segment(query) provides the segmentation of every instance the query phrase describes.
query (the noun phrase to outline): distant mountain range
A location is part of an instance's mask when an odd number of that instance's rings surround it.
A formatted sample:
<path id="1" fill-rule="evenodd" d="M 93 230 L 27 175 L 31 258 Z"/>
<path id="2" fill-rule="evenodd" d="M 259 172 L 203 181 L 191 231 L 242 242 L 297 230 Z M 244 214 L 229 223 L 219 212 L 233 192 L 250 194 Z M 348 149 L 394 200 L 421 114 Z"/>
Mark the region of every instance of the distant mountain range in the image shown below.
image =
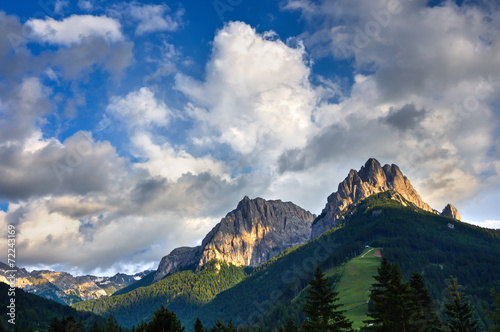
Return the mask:
<path id="1" fill-rule="evenodd" d="M 290 202 L 268 201 L 261 198 L 250 199 L 246 197 L 209 232 L 200 246 L 177 248 L 162 259 L 156 271 L 109 297 L 80 302 L 73 305 L 77 309 L 104 315 L 113 314 L 124 326 L 131 326 L 146 318 L 163 303 L 178 315 L 189 329 L 197 316 L 205 323 L 212 324 L 218 317 L 226 322 L 230 319 L 239 324 L 259 324 L 268 328 L 278 328 L 289 318 L 301 323 L 300 303 L 304 289 L 315 265 L 333 271 L 360 253 L 367 245 L 380 247 L 384 256 L 398 263 L 406 276 L 415 271 L 421 271 L 425 277 L 432 295 L 439 305 L 448 276 L 457 276 L 470 293 L 484 328 L 489 324 L 484 312 L 490 308 L 489 291 L 500 277 L 500 266 L 497 262 L 500 255 L 500 230 L 490 230 L 460 222 L 459 212 L 449 203 L 440 214 L 424 202 L 396 165 L 381 166 L 377 160 L 369 159 L 359 171 L 352 170 L 329 197 L 321 214 L 317 216 Z"/>
<path id="2" fill-rule="evenodd" d="M 29 272 L 23 268 L 16 268 L 16 278 L 17 287 L 23 290 L 60 303 L 69 305 L 81 301 L 95 299 L 111 295 L 115 292 L 140 280 L 153 271 L 146 271 L 131 275 L 119 273 L 111 277 L 100 277 L 88 275 L 75 277 L 68 273 L 64 272 L 57 272 L 46 270 L 36 270 Z M 8 265 L 0 262 L 0 282 L 9 283 L 7 279 L 8 275 L 7 271 L 12 270 Z"/>

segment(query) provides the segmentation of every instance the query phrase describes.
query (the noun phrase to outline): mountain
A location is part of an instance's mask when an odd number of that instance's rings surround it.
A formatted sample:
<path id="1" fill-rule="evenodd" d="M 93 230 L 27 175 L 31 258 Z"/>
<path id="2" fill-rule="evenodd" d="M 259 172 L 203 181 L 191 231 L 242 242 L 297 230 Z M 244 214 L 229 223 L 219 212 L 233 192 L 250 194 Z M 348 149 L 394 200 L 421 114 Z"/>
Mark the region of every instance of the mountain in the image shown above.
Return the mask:
<path id="1" fill-rule="evenodd" d="M 490 289 L 496 286 L 500 273 L 500 266 L 497 262 L 500 252 L 500 230 L 485 229 L 420 209 L 410 202 L 403 199 L 403 203 L 393 199 L 395 192 L 388 191 L 369 196 L 344 213 L 344 218 L 334 228 L 305 243 L 288 249 L 248 272 L 244 268 L 213 260 L 198 269 L 190 269 L 173 273 L 153 284 L 135 289 L 125 294 L 76 303 L 74 308 L 104 315 L 113 314 L 122 325 L 130 327 L 149 317 L 152 311 L 163 305 L 174 311 L 189 330 L 198 316 L 205 326 L 213 324 L 219 318 L 227 323 L 230 319 L 236 324 L 244 325 L 248 322 L 267 331 L 277 328 L 290 317 L 299 324 L 304 318 L 300 309 L 308 279 L 312 277 L 316 265 L 320 266 L 335 282 L 344 275 L 328 271 L 343 271 L 342 266 L 361 253 L 367 245 L 380 248 L 384 257 L 399 264 L 406 278 L 414 271 L 422 272 L 430 292 L 439 307 L 442 303 L 447 277 L 456 276 L 468 294 L 485 329 L 490 324 L 485 313 L 491 309 Z M 374 281 L 370 278 L 365 278 L 370 285 Z"/>
<path id="2" fill-rule="evenodd" d="M 352 168 L 347 176 L 338 186 L 338 190 L 330 195 L 327 199 L 327 203 L 320 216 L 314 223 L 312 229 L 312 238 L 316 237 L 335 226 L 344 217 L 342 213 L 361 200 L 374 194 L 390 191 L 392 194 L 391 199 L 397 200 L 403 204 L 407 201 L 411 203 L 422 210 L 436 213 L 438 212 L 425 203 L 413 187 L 407 177 L 403 175 L 398 166 L 394 164 L 382 166 L 376 159 L 370 158 L 358 172 Z M 443 211 L 443 215 L 460 220 L 460 216 L 455 208 L 449 203 Z"/>
<path id="3" fill-rule="evenodd" d="M 484 329 L 490 324 L 485 313 L 491 309 L 490 289 L 495 286 L 500 274 L 500 266 L 497 262 L 500 252 L 500 230 L 485 229 L 461 222 L 458 211 L 449 204 L 440 215 L 425 203 L 396 165 L 381 165 L 371 158 L 358 172 L 352 170 L 335 193 L 329 196 L 327 205 L 318 218 L 291 203 L 244 198 L 204 239 L 201 246 L 193 248 L 178 248 L 162 259 L 158 270 L 115 296 L 76 303 L 75 308 L 104 315 L 113 314 L 122 325 L 131 326 L 146 318 L 161 305 L 165 305 L 179 316 L 189 330 L 197 317 L 210 326 L 218 319 L 244 325 L 248 322 L 266 331 L 278 328 L 290 317 L 298 324 L 304 319 L 301 308 L 308 279 L 312 277 L 315 266 L 319 265 L 335 281 L 344 284 L 351 274 L 342 272 L 344 264 L 360 254 L 368 246 L 381 248 L 382 255 L 391 261 L 398 263 L 407 279 L 413 271 L 422 272 L 430 292 L 439 307 L 442 302 L 447 279 L 453 274 L 469 295 Z M 315 224 L 326 225 L 324 233 L 311 237 Z M 366 289 L 373 280 L 368 276 L 362 279 L 369 283 L 360 288 Z M 357 308 L 358 324 L 362 324 L 362 312 Z M 153 280 L 160 270 L 164 274 Z"/>
<path id="4" fill-rule="evenodd" d="M 25 291 L 64 304 L 72 304 L 84 300 L 94 299 L 113 294 L 116 291 L 136 282 L 152 271 L 144 271 L 132 276 L 119 273 L 111 277 L 81 276 L 75 277 L 68 273 L 45 270 L 35 270 L 30 273 L 23 268 L 16 268 L 17 279 L 16 280 L 16 285 Z M 0 261 L 0 282 L 7 283 L 8 271 L 13 269 Z"/>
<path id="5" fill-rule="evenodd" d="M 311 237 L 311 226 L 316 216 L 292 203 L 279 200 L 274 200 L 267 201 L 261 198 L 250 199 L 246 195 L 238 204 L 236 209 L 228 213 L 206 236 L 202 242 L 201 246 L 193 247 L 183 247 L 175 249 L 168 255 L 162 258 L 154 278 L 155 283 L 167 275 L 191 266 L 201 267 L 213 259 L 239 266 L 246 266 L 255 267 L 275 256 L 287 249 L 305 242 Z"/>

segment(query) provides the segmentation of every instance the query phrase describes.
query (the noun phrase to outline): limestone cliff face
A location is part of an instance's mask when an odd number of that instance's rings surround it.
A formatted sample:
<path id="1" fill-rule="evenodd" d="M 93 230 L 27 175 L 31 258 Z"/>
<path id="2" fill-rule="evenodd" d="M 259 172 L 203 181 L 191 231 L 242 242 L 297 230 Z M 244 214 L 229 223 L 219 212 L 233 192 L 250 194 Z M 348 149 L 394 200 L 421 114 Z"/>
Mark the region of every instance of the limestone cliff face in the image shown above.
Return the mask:
<path id="1" fill-rule="evenodd" d="M 442 216 L 450 217 L 455 219 L 457 220 L 461 220 L 461 217 L 458 211 L 453 205 L 449 204 L 445 206 L 445 207 L 441 213 Z"/>
<path id="2" fill-rule="evenodd" d="M 193 264 L 198 264 L 200 258 L 202 253 L 201 246 L 195 247 L 182 247 L 174 249 L 169 255 L 163 257 L 154 276 L 154 282 L 161 280 L 165 275 L 173 273 Z"/>
<path id="3" fill-rule="evenodd" d="M 428 204 L 423 201 L 411 184 L 407 177 L 403 175 L 397 165 L 386 165 L 382 167 L 377 160 L 370 158 L 359 171 L 351 170 L 346 178 L 339 184 L 337 192 L 332 193 L 327 199 L 327 203 L 321 214 L 323 217 L 313 224 L 311 238 L 317 237 L 327 230 L 331 229 L 338 221 L 341 217 L 339 213 L 356 202 L 371 195 L 390 190 L 394 192 L 393 199 L 397 200 L 405 204 L 404 199 L 410 202 L 422 209 L 431 212 L 435 212 Z"/>
<path id="4" fill-rule="evenodd" d="M 311 226 L 316 216 L 290 202 L 274 201 L 267 201 L 261 198 L 251 199 L 245 197 L 239 203 L 236 209 L 228 213 L 206 236 L 202 242 L 201 246 L 195 247 L 184 247 L 176 249 L 162 259 L 154 278 L 155 282 L 169 274 L 190 266 L 202 266 L 212 259 L 216 259 L 241 266 L 257 266 L 287 249 L 310 240 Z"/>
<path id="5" fill-rule="evenodd" d="M 215 226 L 202 242 L 203 252 L 200 259 L 200 266 L 212 259 L 217 259 L 243 266 L 257 266 L 289 248 L 305 242 L 310 239 L 311 226 L 315 216 L 290 202 L 274 201 L 267 201 L 261 198 L 251 200 L 246 196 L 238 205 L 236 209 L 226 215 L 219 224 Z"/>

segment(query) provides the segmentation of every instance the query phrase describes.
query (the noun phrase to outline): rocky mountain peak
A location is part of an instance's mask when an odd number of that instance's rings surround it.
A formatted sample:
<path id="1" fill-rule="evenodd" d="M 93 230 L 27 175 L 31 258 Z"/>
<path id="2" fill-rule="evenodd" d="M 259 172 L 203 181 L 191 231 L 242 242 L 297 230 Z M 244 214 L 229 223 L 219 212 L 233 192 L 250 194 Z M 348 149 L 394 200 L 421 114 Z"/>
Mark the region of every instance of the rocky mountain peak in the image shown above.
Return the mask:
<path id="1" fill-rule="evenodd" d="M 395 164 L 382 166 L 376 159 L 370 158 L 359 171 L 351 170 L 345 179 L 339 184 L 337 192 L 332 193 L 327 199 L 327 203 L 321 214 L 323 217 L 314 224 L 312 230 L 312 236 L 313 238 L 321 234 L 335 225 L 341 217 L 339 213 L 360 200 L 374 194 L 391 190 L 395 191 L 399 194 L 392 197 L 406 205 L 405 200 L 426 211 L 434 212 L 434 210 L 426 203 L 420 197 L 409 181 Z"/>
<path id="2" fill-rule="evenodd" d="M 206 236 L 203 240 L 201 246 L 192 248 L 186 247 L 176 249 L 163 258 L 154 277 L 154 281 L 158 281 L 166 275 L 177 271 L 192 265 L 202 266 L 212 259 L 223 261 L 242 266 L 257 266 L 289 248 L 305 242 L 310 239 L 311 229 L 315 216 L 309 212 L 290 202 L 283 202 L 279 200 L 267 200 L 260 198 L 251 199 L 246 195 L 237 205 L 236 209 L 228 213 Z"/>
<path id="3" fill-rule="evenodd" d="M 461 217 L 457 209 L 451 204 L 447 204 L 440 215 L 453 218 L 457 220 L 461 220 Z"/>

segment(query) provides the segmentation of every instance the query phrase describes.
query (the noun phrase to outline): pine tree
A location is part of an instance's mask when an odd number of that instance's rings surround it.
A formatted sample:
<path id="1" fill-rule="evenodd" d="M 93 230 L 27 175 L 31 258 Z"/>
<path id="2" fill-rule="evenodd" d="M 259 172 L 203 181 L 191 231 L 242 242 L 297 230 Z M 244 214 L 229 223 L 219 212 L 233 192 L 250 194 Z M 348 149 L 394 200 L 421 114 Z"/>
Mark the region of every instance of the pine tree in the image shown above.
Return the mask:
<path id="1" fill-rule="evenodd" d="M 492 290 L 492 295 L 494 298 L 494 304 L 495 308 L 491 315 L 490 314 L 490 318 L 494 324 L 490 329 L 491 332 L 500 332 L 500 293 L 498 293 L 494 290 Z"/>
<path id="2" fill-rule="evenodd" d="M 390 304 L 390 295 L 388 291 L 390 287 L 391 271 L 391 266 L 387 259 L 383 257 L 379 268 L 377 270 L 379 275 L 372 277 L 377 281 L 372 286 L 370 294 L 370 304 L 371 306 L 367 315 L 370 319 L 364 321 L 370 330 L 383 331 L 383 324 L 386 319 L 386 313 L 387 309 Z"/>
<path id="3" fill-rule="evenodd" d="M 315 272 L 315 277 L 308 282 L 310 287 L 303 310 L 307 318 L 301 327 L 301 330 L 307 332 L 316 332 L 339 331 L 351 330 L 352 322 L 347 319 L 344 315 L 345 311 L 337 310 L 343 305 L 335 303 L 338 301 L 338 292 L 335 292 L 328 281 L 324 276 L 318 265 Z"/>
<path id="4" fill-rule="evenodd" d="M 122 330 L 115 318 L 114 319 L 113 315 L 110 315 L 108 318 L 104 327 L 104 331 L 107 332 L 122 332 Z"/>
<path id="5" fill-rule="evenodd" d="M 370 296 L 371 306 L 368 315 L 371 319 L 364 321 L 368 325 L 366 329 L 374 331 L 393 332 L 405 332 L 413 330 L 410 320 L 412 313 L 410 301 L 411 296 L 408 284 L 402 282 L 402 274 L 397 264 L 390 264 L 384 257 L 378 270 L 379 275 L 373 278 L 377 281 L 372 287 Z"/>
<path id="6" fill-rule="evenodd" d="M 147 325 L 146 332 L 183 332 L 186 330 L 182 326 L 180 321 L 174 313 L 166 308 L 162 305 L 158 310 L 154 312 L 153 317 Z"/>
<path id="7" fill-rule="evenodd" d="M 91 332 L 103 332 L 103 328 L 98 324 L 97 320 L 95 320 L 92 327 Z"/>
<path id="8" fill-rule="evenodd" d="M 463 292 L 460 292 L 460 287 L 457 283 L 457 279 L 450 276 L 446 299 L 443 312 L 446 317 L 445 324 L 450 330 L 452 332 L 475 332 L 480 330 L 478 321 L 474 319 L 472 309 Z"/>
<path id="9" fill-rule="evenodd" d="M 291 318 L 289 318 L 284 328 L 284 332 L 298 332 L 298 329 L 294 322 Z"/>
<path id="10" fill-rule="evenodd" d="M 204 332 L 205 330 L 203 325 L 200 319 L 198 318 L 197 318 L 194 325 L 194 332 Z"/>
<path id="11" fill-rule="evenodd" d="M 422 275 L 415 272 L 411 275 L 409 283 L 411 296 L 410 301 L 411 308 L 414 312 L 411 316 L 411 323 L 415 328 L 416 331 L 427 332 L 440 331 L 441 324 L 437 316 L 433 300 L 425 286 L 425 282 Z"/>

